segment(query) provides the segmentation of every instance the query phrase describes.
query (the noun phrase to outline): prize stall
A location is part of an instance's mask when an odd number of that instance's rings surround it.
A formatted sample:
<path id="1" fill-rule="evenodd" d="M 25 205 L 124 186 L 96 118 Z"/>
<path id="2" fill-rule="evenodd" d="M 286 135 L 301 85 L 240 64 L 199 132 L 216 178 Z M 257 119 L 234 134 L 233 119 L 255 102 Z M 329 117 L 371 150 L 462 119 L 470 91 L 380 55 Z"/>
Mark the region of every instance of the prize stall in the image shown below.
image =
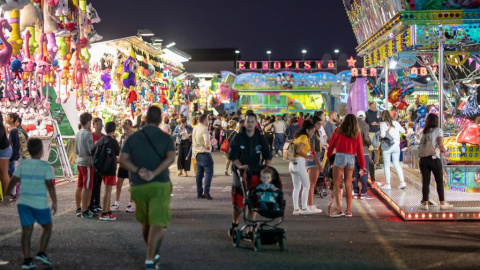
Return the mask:
<path id="1" fill-rule="evenodd" d="M 67 152 L 69 147 L 61 135 L 73 136 L 78 115 L 74 110 L 69 112 L 66 108 L 73 104 L 78 103 L 78 97 L 88 92 L 89 78 L 89 71 L 88 64 L 90 57 L 90 42 L 101 40 L 101 36 L 96 33 L 93 25 L 100 22 L 100 18 L 91 3 L 87 5 L 86 0 L 19 0 L 17 1 L 3 1 L 0 5 L 1 12 L 0 23 L 1 56 L 0 109 L 4 115 L 11 113 L 17 113 L 22 120 L 22 126 L 29 136 L 41 138 L 44 142 L 44 159 L 49 161 L 55 168 L 58 175 L 63 175 L 65 179 L 72 179 L 73 175 Z"/>
<path id="2" fill-rule="evenodd" d="M 372 98 L 383 102 L 384 109 L 388 110 L 392 108 L 405 109 L 413 100 L 413 95 L 419 94 L 421 105 L 414 120 L 409 145 L 403 149 L 405 157 L 403 167 L 408 191 L 400 190 L 378 191 L 401 217 L 408 220 L 480 219 L 480 206 L 478 197 L 480 190 L 480 149 L 479 128 L 476 122 L 480 112 L 478 101 L 477 71 L 480 63 L 480 29 L 477 25 L 480 21 L 480 3 L 476 1 L 388 0 L 368 0 L 344 1 L 344 5 L 358 42 L 357 53 L 364 58 L 364 68 L 384 68 L 375 79 L 366 79 L 367 89 Z M 449 151 L 444 156 L 444 184 L 446 200 L 455 207 L 447 212 L 434 208 L 427 212 L 420 210 L 421 190 L 421 178 L 418 168 L 418 149 L 415 145 L 423 128 L 427 113 L 438 113 L 442 127 L 447 124 L 444 119 L 447 113 L 454 115 L 456 126 L 453 132 L 444 136 L 446 146 Z M 384 176 L 382 170 L 375 170 L 376 180 L 382 182 Z M 396 176 L 392 175 L 392 186 L 399 182 Z M 437 195 L 433 191 L 430 196 Z M 432 202 L 438 205 L 438 201 Z"/>

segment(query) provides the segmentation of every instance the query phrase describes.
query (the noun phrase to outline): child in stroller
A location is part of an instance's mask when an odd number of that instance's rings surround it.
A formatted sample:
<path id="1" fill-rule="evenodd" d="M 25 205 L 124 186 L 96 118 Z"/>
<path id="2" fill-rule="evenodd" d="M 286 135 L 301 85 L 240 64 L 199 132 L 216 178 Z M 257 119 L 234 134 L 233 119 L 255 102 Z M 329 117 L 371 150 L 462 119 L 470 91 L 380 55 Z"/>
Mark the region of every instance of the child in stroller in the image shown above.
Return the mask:
<path id="1" fill-rule="evenodd" d="M 243 218 L 246 225 L 241 228 L 237 228 L 232 234 L 232 239 L 234 247 L 239 247 L 242 239 L 253 242 L 255 251 L 260 251 L 262 245 L 270 245 L 278 243 L 281 250 L 286 250 L 285 229 L 277 227 L 283 222 L 285 207 L 285 200 L 283 199 L 282 184 L 279 174 L 273 167 L 266 166 L 262 166 L 255 172 L 249 171 L 237 171 L 244 196 L 244 203 L 254 214 L 249 216 L 243 210 Z"/>

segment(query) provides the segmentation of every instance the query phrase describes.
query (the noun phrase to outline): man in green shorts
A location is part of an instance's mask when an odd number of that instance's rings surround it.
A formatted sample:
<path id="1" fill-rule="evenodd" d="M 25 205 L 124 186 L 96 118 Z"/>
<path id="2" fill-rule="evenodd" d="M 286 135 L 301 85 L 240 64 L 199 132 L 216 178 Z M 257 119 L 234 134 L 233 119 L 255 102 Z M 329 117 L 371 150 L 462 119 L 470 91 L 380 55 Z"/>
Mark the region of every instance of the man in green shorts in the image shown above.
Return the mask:
<path id="1" fill-rule="evenodd" d="M 131 189 L 131 195 L 136 205 L 136 218 L 143 226 L 142 230 L 144 239 L 147 245 L 147 257 L 145 263 L 145 269 L 156 269 L 159 264 L 159 251 L 164 235 L 165 230 L 171 221 L 170 202 L 172 186 L 169 176 L 169 172 L 168 167 L 175 161 L 175 152 L 173 141 L 169 135 L 161 131 L 158 127 L 161 121 L 161 109 L 155 106 L 151 106 L 147 111 L 146 126 L 129 136 L 124 145 L 121 151 L 120 158 L 120 162 L 123 168 L 129 171 L 129 178 Z"/>

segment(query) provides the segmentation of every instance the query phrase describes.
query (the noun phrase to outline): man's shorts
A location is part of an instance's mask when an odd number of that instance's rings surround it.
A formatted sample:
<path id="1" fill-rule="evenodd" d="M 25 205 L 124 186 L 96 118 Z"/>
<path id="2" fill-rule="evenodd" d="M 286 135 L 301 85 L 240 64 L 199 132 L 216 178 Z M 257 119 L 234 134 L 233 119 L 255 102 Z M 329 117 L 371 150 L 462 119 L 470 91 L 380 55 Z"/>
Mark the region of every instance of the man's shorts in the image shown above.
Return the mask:
<path id="1" fill-rule="evenodd" d="M 117 173 L 117 177 L 120 178 L 124 178 L 122 179 L 129 178 L 129 175 L 128 170 L 125 169 L 121 167 L 120 166 Z"/>
<path id="2" fill-rule="evenodd" d="M 21 226 L 24 227 L 33 225 L 36 221 L 42 226 L 47 224 L 52 223 L 52 220 L 50 208 L 42 209 L 38 209 L 22 204 L 17 204 L 17 209 L 18 209 Z"/>
<path id="3" fill-rule="evenodd" d="M 102 175 L 102 179 L 105 185 L 112 185 L 112 186 L 117 184 L 116 181 L 116 176 L 106 176 Z"/>
<path id="4" fill-rule="evenodd" d="M 171 198 L 172 186 L 172 182 L 154 182 L 133 186 L 130 189 L 132 198 L 135 202 L 136 209 L 136 217 L 138 221 L 144 225 L 153 226 L 159 226 L 167 228 L 171 220 L 170 202 Z"/>
<path id="5" fill-rule="evenodd" d="M 241 185 L 240 179 L 236 172 L 233 175 L 232 192 L 231 190 L 232 203 L 234 207 L 237 211 L 240 211 L 244 209 L 244 197 Z M 259 177 L 256 175 L 253 176 L 249 178 L 251 179 L 247 179 L 247 184 L 249 180 L 250 186 L 250 188 L 253 188 L 259 185 L 260 183 Z M 247 188 L 249 187 L 244 187 Z"/>
<path id="6" fill-rule="evenodd" d="M 78 180 L 77 187 L 80 187 L 84 189 L 93 189 L 94 169 L 93 165 L 90 167 L 78 166 Z"/>
<path id="7" fill-rule="evenodd" d="M 353 169 L 355 166 L 355 156 L 350 154 L 342 153 L 336 153 L 335 157 L 334 166 L 338 167 L 339 168 Z"/>

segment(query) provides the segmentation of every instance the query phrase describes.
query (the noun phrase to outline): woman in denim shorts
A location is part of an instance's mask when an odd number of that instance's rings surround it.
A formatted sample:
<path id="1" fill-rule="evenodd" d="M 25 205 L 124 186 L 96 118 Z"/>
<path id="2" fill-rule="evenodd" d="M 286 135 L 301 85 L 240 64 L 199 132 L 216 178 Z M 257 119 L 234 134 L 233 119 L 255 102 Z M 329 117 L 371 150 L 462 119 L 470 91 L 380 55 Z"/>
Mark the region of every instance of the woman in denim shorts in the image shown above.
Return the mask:
<path id="1" fill-rule="evenodd" d="M 312 154 L 315 153 L 314 160 L 306 160 L 306 167 L 308 172 L 310 183 L 310 187 L 308 197 L 308 208 L 312 211 L 316 213 L 321 213 L 322 211 L 321 209 L 317 208 L 317 206 L 313 204 L 314 202 L 314 192 L 317 180 L 318 180 L 319 172 L 322 168 L 321 167 L 322 162 L 321 160 L 323 156 L 322 153 L 322 147 L 320 139 L 320 134 L 319 130 L 322 126 L 321 117 L 314 116 L 311 120 L 315 126 L 315 132 L 313 136 L 310 140 L 311 150 L 312 148 Z"/>
<path id="2" fill-rule="evenodd" d="M 8 139 L 5 127 L 3 123 L 4 122 L 2 114 L 0 112 L 0 171 L 1 189 L 2 187 L 1 193 L 3 194 L 6 190 L 10 180 L 9 173 L 8 175 L 9 161 L 13 152 L 12 148 Z M 4 196 L 0 196 L 2 198 Z"/>
<path id="3" fill-rule="evenodd" d="M 360 175 L 366 174 L 365 165 L 365 161 L 363 153 L 363 142 L 356 117 L 352 114 L 348 114 L 339 128 L 336 129 L 332 135 L 328 149 L 327 156 L 329 157 L 336 151 L 335 159 L 333 169 L 333 181 L 336 206 L 336 210 L 329 216 L 334 217 L 339 217 L 343 216 L 352 217 L 351 207 L 352 197 L 352 181 L 355 164 L 355 153 L 357 156 L 360 169 Z M 343 173 L 347 198 L 347 206 L 346 213 L 343 212 L 341 202 L 342 198 L 340 192 L 340 184 L 342 175 Z"/>

